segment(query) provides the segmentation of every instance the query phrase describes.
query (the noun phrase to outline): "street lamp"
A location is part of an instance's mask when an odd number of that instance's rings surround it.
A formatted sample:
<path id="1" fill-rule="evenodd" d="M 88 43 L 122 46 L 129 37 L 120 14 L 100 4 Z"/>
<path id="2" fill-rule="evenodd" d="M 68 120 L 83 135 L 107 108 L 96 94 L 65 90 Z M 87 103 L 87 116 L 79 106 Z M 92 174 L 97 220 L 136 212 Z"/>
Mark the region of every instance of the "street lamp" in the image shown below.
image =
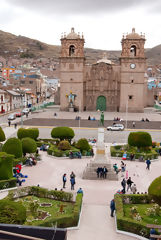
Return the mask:
<path id="1" fill-rule="evenodd" d="M 20 94 L 21 100 L 21 128 L 23 128 L 23 98 L 25 93 L 26 92 L 20 89 L 18 87 L 17 90 Z"/>

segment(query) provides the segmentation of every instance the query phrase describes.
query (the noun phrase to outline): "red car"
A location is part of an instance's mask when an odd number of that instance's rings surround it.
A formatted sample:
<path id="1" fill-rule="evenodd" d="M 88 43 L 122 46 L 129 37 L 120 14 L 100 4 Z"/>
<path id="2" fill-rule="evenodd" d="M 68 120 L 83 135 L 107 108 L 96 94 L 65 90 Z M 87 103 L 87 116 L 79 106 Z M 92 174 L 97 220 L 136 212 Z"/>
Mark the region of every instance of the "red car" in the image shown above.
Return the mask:
<path id="1" fill-rule="evenodd" d="M 16 117 L 21 117 L 21 112 L 17 112 L 16 115 Z"/>

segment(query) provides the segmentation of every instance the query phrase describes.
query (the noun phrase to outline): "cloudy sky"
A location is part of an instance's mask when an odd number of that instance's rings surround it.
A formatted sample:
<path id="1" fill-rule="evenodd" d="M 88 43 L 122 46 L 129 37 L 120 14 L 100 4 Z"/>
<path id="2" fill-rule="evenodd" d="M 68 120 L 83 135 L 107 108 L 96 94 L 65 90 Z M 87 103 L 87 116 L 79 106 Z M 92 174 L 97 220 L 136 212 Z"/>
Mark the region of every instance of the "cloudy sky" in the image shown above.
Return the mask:
<path id="1" fill-rule="evenodd" d="M 111 50 L 116 50 L 121 49 L 121 43 L 120 43 L 123 33 L 131 32 L 132 28 L 135 27 L 137 33 L 145 33 L 147 41 L 145 47 L 152 47 L 161 44 L 161 0 L 150 1 L 152 0 L 0 0 L 0 30 L 12 33 L 17 35 L 21 35 L 39 40 L 54 45 L 60 45 L 61 32 L 65 32 L 69 34 L 71 27 L 75 27 L 75 32 L 83 32 L 86 41 L 85 46 L 92 48 Z"/>

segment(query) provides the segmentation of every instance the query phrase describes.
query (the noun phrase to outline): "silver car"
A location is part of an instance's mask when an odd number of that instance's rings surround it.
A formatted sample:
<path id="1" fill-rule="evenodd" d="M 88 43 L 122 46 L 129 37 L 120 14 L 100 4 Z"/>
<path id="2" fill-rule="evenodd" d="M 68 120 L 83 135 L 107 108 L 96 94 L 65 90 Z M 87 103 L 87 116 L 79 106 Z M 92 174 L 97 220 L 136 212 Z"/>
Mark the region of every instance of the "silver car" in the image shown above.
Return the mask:
<path id="1" fill-rule="evenodd" d="M 108 126 L 107 129 L 109 131 L 123 131 L 124 129 L 124 125 L 122 124 L 115 124 L 112 126 Z"/>
<path id="2" fill-rule="evenodd" d="M 11 114 L 8 116 L 8 120 L 12 120 L 16 119 L 16 115 L 15 114 Z"/>

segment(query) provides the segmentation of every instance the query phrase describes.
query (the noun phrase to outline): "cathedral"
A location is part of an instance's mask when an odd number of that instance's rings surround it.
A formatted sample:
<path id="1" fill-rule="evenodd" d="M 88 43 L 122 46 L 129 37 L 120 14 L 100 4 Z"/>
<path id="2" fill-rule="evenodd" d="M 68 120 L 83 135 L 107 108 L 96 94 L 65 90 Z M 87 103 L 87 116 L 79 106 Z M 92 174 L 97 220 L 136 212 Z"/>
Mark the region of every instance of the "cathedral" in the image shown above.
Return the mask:
<path id="1" fill-rule="evenodd" d="M 60 109 L 63 111 L 72 111 L 72 109 L 82 111 L 94 111 L 98 110 L 102 111 L 135 112 L 143 112 L 146 105 L 147 93 L 147 78 L 145 73 L 146 71 L 146 58 L 144 52 L 145 36 L 137 34 L 133 28 L 131 33 L 123 36 L 121 41 L 122 47 L 121 55 L 119 60 L 119 64 L 116 64 L 111 61 L 105 56 L 92 65 L 86 64 L 86 61 L 84 53 L 84 42 L 85 44 L 84 36 L 76 33 L 75 32 L 73 27 L 68 35 L 64 34 L 61 38 L 60 74 Z M 70 105 L 69 98 L 70 94 L 73 98 L 72 101 L 72 105 Z"/>

